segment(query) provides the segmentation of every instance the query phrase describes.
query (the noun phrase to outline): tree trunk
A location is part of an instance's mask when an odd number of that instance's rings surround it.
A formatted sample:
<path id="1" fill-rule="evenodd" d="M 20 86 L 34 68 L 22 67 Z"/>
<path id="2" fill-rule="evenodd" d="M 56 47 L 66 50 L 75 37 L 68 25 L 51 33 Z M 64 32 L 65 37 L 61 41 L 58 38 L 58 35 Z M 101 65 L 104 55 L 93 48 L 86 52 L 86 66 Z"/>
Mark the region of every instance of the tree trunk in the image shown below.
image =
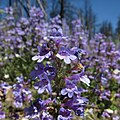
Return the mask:
<path id="1" fill-rule="evenodd" d="M 29 12 L 27 8 L 21 0 L 18 0 L 18 1 L 25 11 L 28 17 L 30 17 Z"/>
<path id="2" fill-rule="evenodd" d="M 9 7 L 12 6 L 12 0 L 9 0 Z"/>
<path id="3" fill-rule="evenodd" d="M 63 17 L 64 19 L 64 0 L 60 0 L 61 8 L 60 15 L 62 20 Z"/>

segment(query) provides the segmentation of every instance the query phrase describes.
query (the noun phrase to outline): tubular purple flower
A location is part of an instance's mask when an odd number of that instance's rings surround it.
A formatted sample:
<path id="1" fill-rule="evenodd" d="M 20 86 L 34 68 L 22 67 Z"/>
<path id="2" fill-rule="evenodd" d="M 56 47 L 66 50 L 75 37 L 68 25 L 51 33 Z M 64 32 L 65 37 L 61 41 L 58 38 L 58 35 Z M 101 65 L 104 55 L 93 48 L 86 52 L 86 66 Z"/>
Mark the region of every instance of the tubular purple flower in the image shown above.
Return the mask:
<path id="1" fill-rule="evenodd" d="M 0 111 L 0 119 L 5 119 L 5 113 L 2 111 Z"/>
<path id="2" fill-rule="evenodd" d="M 62 95 L 68 95 L 69 98 L 72 98 L 76 93 L 76 96 L 79 92 L 77 86 L 73 83 L 69 81 L 66 80 L 66 88 L 62 89 L 61 92 Z"/>
<path id="3" fill-rule="evenodd" d="M 60 108 L 59 114 L 57 120 L 72 120 L 73 117 L 71 113 L 71 110 L 63 108 Z"/>
<path id="4" fill-rule="evenodd" d="M 49 92 L 51 95 L 52 89 L 49 79 L 48 80 L 47 76 L 42 76 L 44 77 L 40 77 L 40 81 L 36 82 L 34 86 L 35 89 L 37 89 L 39 94 L 41 94 L 45 91 Z"/>
<path id="5" fill-rule="evenodd" d="M 49 58 L 52 54 L 52 50 L 51 52 L 50 50 L 45 43 L 44 45 L 43 43 L 42 47 L 38 46 L 38 51 L 39 51 L 38 55 L 36 55 L 33 57 L 32 58 L 33 61 L 37 60 L 37 62 L 42 62 L 45 58 Z"/>
<path id="6" fill-rule="evenodd" d="M 63 61 L 67 64 L 70 64 L 72 60 L 73 61 L 78 58 L 73 54 L 72 54 L 70 50 L 64 47 L 61 47 L 59 51 L 56 55 L 60 60 L 65 60 Z"/>

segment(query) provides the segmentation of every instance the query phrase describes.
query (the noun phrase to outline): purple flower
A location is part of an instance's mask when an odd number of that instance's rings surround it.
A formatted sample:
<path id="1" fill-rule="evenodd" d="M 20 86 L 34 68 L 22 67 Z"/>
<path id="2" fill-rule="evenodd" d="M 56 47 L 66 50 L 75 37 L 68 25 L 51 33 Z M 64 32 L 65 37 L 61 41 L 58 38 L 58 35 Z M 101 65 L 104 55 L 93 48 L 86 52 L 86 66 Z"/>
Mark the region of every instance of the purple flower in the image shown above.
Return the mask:
<path id="1" fill-rule="evenodd" d="M 11 7 L 7 7 L 6 9 L 5 7 L 5 12 L 8 14 L 12 15 L 13 13 L 13 8 Z"/>
<path id="2" fill-rule="evenodd" d="M 61 92 L 62 95 L 67 95 L 68 93 L 68 97 L 71 98 L 75 95 L 73 94 L 78 94 L 79 92 L 76 85 L 69 81 L 67 81 L 66 86 L 66 88 L 62 89 Z"/>
<path id="3" fill-rule="evenodd" d="M 24 88 L 24 82 L 25 81 L 18 81 L 18 83 L 13 85 L 13 91 L 14 99 L 14 103 L 12 103 L 16 106 L 14 107 L 21 108 L 23 106 L 23 102 L 30 102 L 30 101 L 32 97 L 32 93 L 28 88 Z M 23 82 L 23 83 L 19 83 L 19 82 Z M 21 79 L 23 80 L 23 78 Z"/>
<path id="4" fill-rule="evenodd" d="M 46 63 L 46 67 L 44 67 L 44 71 L 45 75 L 47 75 L 49 79 L 50 80 L 51 80 L 55 77 L 56 73 L 56 71 L 54 67 L 47 64 Z"/>
<path id="5" fill-rule="evenodd" d="M 0 119 L 4 119 L 5 118 L 5 114 L 2 110 L 1 112 L 2 108 L 2 102 L 0 100 Z"/>
<path id="6" fill-rule="evenodd" d="M 106 118 L 110 118 L 112 116 L 106 111 L 105 111 L 102 113 L 102 117 Z"/>
<path id="7" fill-rule="evenodd" d="M 0 87 L 3 89 L 4 93 L 5 95 L 8 88 L 9 89 L 13 87 L 11 86 L 5 82 L 4 82 L 0 84 Z"/>
<path id="8" fill-rule="evenodd" d="M 0 112 L 0 119 L 4 119 L 5 117 L 5 113 L 1 111 Z"/>
<path id="9" fill-rule="evenodd" d="M 34 79 L 40 75 L 44 73 L 44 65 L 41 63 L 37 63 L 37 67 L 36 65 L 35 70 L 33 70 L 30 74 L 32 77 Z"/>
<path id="10" fill-rule="evenodd" d="M 18 83 L 23 83 L 24 81 L 24 80 L 23 76 L 18 77 L 16 78 Z"/>
<path id="11" fill-rule="evenodd" d="M 31 72 L 31 75 L 33 78 L 34 79 L 37 77 L 41 78 L 39 77 L 45 75 L 50 79 L 48 80 L 51 80 L 55 77 L 56 73 L 56 71 L 54 67 L 47 64 L 46 65 L 45 67 L 42 63 L 38 63 L 36 68 L 34 68 L 36 69 Z"/>
<path id="12" fill-rule="evenodd" d="M 44 15 L 41 9 L 38 8 L 32 7 L 30 11 L 30 16 L 35 18 L 35 17 L 38 17 L 38 18 L 40 17 L 40 18 L 43 18 L 44 17 Z M 38 17 L 38 16 L 40 16 Z"/>
<path id="13" fill-rule="evenodd" d="M 22 96 L 15 96 L 15 100 L 14 103 L 13 103 L 16 108 L 22 108 L 23 104 Z"/>
<path id="14" fill-rule="evenodd" d="M 52 91 L 51 85 L 49 79 L 45 76 L 41 77 L 40 75 L 40 81 L 36 82 L 34 86 L 35 89 L 37 89 L 39 94 L 41 94 L 45 91 L 49 92 L 50 94 Z"/>
<path id="15" fill-rule="evenodd" d="M 0 88 L 1 87 L 4 89 L 8 89 L 12 87 L 13 86 L 11 86 L 5 82 L 4 82 L 0 84 Z"/>
<path id="16" fill-rule="evenodd" d="M 30 102 L 32 97 L 32 93 L 28 88 L 24 88 L 23 90 L 22 88 L 22 93 L 23 97 L 22 95 L 24 101 L 26 102 Z"/>
<path id="17" fill-rule="evenodd" d="M 77 84 L 77 82 L 81 81 L 89 86 L 90 86 L 90 79 L 86 76 L 88 75 L 83 75 L 84 70 L 83 72 L 82 70 L 82 72 L 77 74 L 74 74 L 71 76 L 67 78 L 72 81 L 76 84 Z"/>
<path id="18" fill-rule="evenodd" d="M 78 116 L 84 116 L 84 107 L 79 107 L 79 108 L 75 110 L 75 114 Z"/>
<path id="19" fill-rule="evenodd" d="M 52 54 L 52 50 L 51 52 L 50 50 L 45 43 L 44 45 L 43 43 L 42 47 L 38 46 L 38 48 L 39 54 L 33 57 L 32 56 L 32 60 L 35 60 L 33 61 L 37 60 L 37 62 L 42 62 L 45 58 L 49 58 Z"/>
<path id="20" fill-rule="evenodd" d="M 74 98 L 74 100 L 71 105 L 71 110 L 72 108 L 77 116 L 82 116 L 83 118 L 84 114 L 84 109 L 85 105 L 88 101 L 89 100 L 83 97 L 76 97 L 78 98 Z"/>
<path id="21" fill-rule="evenodd" d="M 60 108 L 59 114 L 57 120 L 71 120 L 73 117 L 71 113 L 71 110 L 62 108 Z"/>
<path id="22" fill-rule="evenodd" d="M 70 50 L 64 47 L 61 47 L 59 51 L 56 56 L 61 60 L 63 59 L 66 64 L 70 64 L 72 60 L 73 61 L 78 58 L 73 54 L 72 53 Z"/>
<path id="23" fill-rule="evenodd" d="M 77 47 L 73 47 L 72 49 L 71 47 L 71 51 L 75 54 L 73 55 L 78 56 L 76 57 L 80 60 L 82 55 L 86 53 L 85 51 Z"/>
<path id="24" fill-rule="evenodd" d="M 25 114 L 26 118 L 35 118 L 33 119 L 38 118 L 40 117 L 40 113 L 44 108 L 45 110 L 45 106 L 46 102 L 40 99 L 37 99 L 34 103 L 33 102 L 31 106 L 24 109 Z"/>
<path id="25" fill-rule="evenodd" d="M 43 111 L 42 115 L 40 116 L 41 120 L 53 120 L 53 116 L 52 116 L 47 112 Z"/>
<path id="26" fill-rule="evenodd" d="M 101 93 L 100 98 L 102 99 L 109 100 L 111 93 L 109 90 L 105 90 Z"/>

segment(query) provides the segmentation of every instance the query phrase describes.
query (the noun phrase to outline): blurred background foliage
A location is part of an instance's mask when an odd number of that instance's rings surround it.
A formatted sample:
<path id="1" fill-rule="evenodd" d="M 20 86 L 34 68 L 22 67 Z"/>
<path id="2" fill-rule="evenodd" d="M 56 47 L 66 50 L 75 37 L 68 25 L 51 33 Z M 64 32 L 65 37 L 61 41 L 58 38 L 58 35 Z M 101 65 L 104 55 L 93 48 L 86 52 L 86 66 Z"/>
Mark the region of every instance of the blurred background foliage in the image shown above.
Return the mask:
<path id="1" fill-rule="evenodd" d="M 84 6 L 79 5 L 77 6 L 81 6 L 77 8 L 73 5 L 78 3 L 76 2 L 78 1 L 73 2 L 70 0 L 4 0 L 6 1 L 2 0 L 0 2 L 0 8 L 4 8 L 0 10 L 0 19 L 3 19 L 5 15 L 4 14 L 3 9 L 10 6 L 14 8 L 15 12 L 14 11 L 14 15 L 16 18 L 17 19 L 24 16 L 25 17 L 30 17 L 29 12 L 29 11 L 32 6 L 39 7 L 41 8 L 44 13 L 46 17 L 46 20 L 49 20 L 49 18 L 52 18 L 59 14 L 61 17 L 62 18 L 66 18 L 67 20 L 67 22 L 70 26 L 70 22 L 74 19 L 78 19 L 77 18 L 81 19 L 82 23 L 82 25 L 83 23 L 88 31 L 89 29 L 89 39 L 91 39 L 96 32 L 100 32 L 107 36 L 107 37 L 111 37 L 113 41 L 117 44 L 118 48 L 120 46 L 119 41 L 120 43 L 120 17 L 118 17 L 117 25 L 114 29 L 112 23 L 108 20 L 103 21 L 102 23 L 98 23 L 97 20 L 97 14 L 93 11 L 92 6 L 90 2 L 92 1 L 88 0 L 83 0 L 84 4 Z"/>

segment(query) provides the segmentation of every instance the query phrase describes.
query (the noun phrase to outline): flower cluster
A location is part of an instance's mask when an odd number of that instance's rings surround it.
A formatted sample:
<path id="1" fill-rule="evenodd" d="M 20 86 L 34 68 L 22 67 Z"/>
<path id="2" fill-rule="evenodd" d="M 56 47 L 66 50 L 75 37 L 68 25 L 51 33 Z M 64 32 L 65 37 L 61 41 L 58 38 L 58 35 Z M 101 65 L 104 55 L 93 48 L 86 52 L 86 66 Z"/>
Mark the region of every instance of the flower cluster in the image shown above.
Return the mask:
<path id="1" fill-rule="evenodd" d="M 36 105 L 32 104 L 29 108 L 25 109 L 26 117 L 29 118 L 38 118 L 40 119 L 43 114 L 49 115 L 47 116 L 49 117 L 45 119 L 51 119 L 51 116 L 59 120 L 69 120 L 73 118 L 72 111 L 74 111 L 76 115 L 80 116 L 84 116 L 84 109 L 85 105 L 88 101 L 86 98 L 82 97 L 82 93 L 86 91 L 80 87 L 84 83 L 88 86 L 90 85 L 90 81 L 88 77 L 84 73 L 84 68 L 81 63 L 76 54 L 75 49 L 73 52 L 73 49 L 64 45 L 59 44 L 65 40 L 63 39 L 60 40 L 58 45 L 57 43 L 62 34 L 58 34 L 59 31 L 55 30 L 53 35 L 52 30 L 51 33 L 50 39 L 48 35 L 47 40 L 47 42 L 45 39 L 41 46 L 36 47 L 38 48 L 38 54 L 32 57 L 33 60 L 37 60 L 37 65 L 33 71 L 31 72 L 31 76 L 33 80 L 36 80 L 34 84 L 34 88 L 38 91 L 38 94 L 46 94 L 46 100 L 41 100 L 42 104 L 40 108 L 36 107 Z M 76 65 L 81 64 L 82 68 L 78 69 L 75 68 Z M 30 111 L 34 111 L 32 113 L 29 113 L 29 109 L 33 109 Z M 51 113 L 51 110 L 55 111 L 53 112 L 55 113 Z M 50 102 L 46 104 L 46 101 Z M 77 71 L 74 73 L 75 69 Z M 55 34 L 56 35 L 58 36 L 56 38 Z M 74 68 L 73 72 L 72 68 Z"/>
<path id="2" fill-rule="evenodd" d="M 4 119 L 5 117 L 5 112 L 2 111 L 2 103 L 0 101 L 0 119 Z"/>

